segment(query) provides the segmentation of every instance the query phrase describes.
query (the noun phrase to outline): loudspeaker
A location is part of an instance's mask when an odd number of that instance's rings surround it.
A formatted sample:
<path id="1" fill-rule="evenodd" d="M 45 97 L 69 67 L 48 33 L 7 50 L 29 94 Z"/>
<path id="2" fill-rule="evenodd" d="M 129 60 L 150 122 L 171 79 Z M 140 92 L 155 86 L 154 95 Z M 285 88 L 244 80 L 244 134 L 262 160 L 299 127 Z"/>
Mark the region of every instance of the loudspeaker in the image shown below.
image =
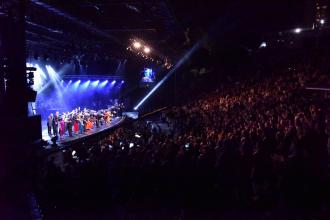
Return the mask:
<path id="1" fill-rule="evenodd" d="M 27 101 L 30 102 L 35 102 L 37 94 L 37 92 L 30 88 L 28 88 L 27 93 Z"/>
<path id="2" fill-rule="evenodd" d="M 34 115 L 36 116 L 32 116 L 28 117 L 27 126 L 29 129 L 27 130 L 27 134 L 28 140 L 32 142 L 37 141 L 42 139 L 42 131 L 41 120 L 41 116 L 39 115 Z"/>

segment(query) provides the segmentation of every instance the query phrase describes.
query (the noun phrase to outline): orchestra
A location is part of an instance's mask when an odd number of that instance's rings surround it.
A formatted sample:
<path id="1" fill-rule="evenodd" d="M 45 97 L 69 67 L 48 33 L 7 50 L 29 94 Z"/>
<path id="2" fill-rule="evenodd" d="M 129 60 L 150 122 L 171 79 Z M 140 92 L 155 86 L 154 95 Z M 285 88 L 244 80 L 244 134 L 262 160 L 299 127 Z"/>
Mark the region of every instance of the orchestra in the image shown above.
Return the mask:
<path id="1" fill-rule="evenodd" d="M 82 110 L 79 107 L 70 112 L 60 114 L 57 110 L 54 116 L 52 112 L 48 117 L 47 120 L 48 133 L 50 137 L 59 135 L 60 140 L 64 139 L 64 138 L 67 133 L 69 137 L 73 137 L 75 135 L 83 134 L 87 131 L 92 130 L 111 123 L 113 117 L 119 113 L 121 108 L 120 106 L 113 106 L 110 108 L 104 109 L 97 111 L 86 108 Z"/>

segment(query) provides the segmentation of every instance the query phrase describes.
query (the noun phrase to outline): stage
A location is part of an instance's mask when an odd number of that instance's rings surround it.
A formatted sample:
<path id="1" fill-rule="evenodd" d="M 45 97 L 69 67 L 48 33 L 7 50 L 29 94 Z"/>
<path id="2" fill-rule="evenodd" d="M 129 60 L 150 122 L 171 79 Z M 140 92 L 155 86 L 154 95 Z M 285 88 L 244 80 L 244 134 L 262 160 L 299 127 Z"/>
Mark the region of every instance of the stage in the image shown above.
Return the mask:
<path id="1" fill-rule="evenodd" d="M 125 120 L 125 117 L 115 117 L 111 122 L 111 123 L 103 125 L 97 128 L 96 127 L 81 134 L 73 134 L 73 137 L 70 137 L 66 131 L 66 134 L 61 138 L 63 139 L 58 138 L 57 144 L 62 145 L 67 145 L 89 137 L 97 134 L 115 127 L 120 124 Z M 51 139 L 51 138 L 48 134 L 47 121 L 42 121 L 42 139 L 46 141 L 51 145 L 52 144 Z"/>

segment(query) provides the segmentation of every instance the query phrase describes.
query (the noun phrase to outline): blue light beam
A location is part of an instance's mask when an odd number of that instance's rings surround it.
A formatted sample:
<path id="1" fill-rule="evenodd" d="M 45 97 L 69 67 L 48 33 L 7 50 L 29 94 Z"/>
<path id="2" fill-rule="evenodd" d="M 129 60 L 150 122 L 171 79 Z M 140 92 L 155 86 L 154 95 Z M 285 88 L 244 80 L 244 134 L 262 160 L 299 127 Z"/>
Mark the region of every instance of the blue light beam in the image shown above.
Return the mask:
<path id="1" fill-rule="evenodd" d="M 83 89 L 87 89 L 90 84 L 91 81 L 89 80 L 85 82 L 81 85 L 82 90 Z"/>
<path id="2" fill-rule="evenodd" d="M 194 45 L 191 49 L 186 52 L 184 56 L 180 59 L 170 71 L 166 74 L 162 80 L 158 82 L 144 98 L 137 104 L 134 108 L 135 111 L 139 109 L 139 108 L 155 91 L 172 75 L 190 58 L 193 53 L 203 45 L 206 40 L 207 40 L 208 36 L 206 35 Z"/>
<path id="3" fill-rule="evenodd" d="M 103 81 L 100 85 L 99 83 L 99 88 L 102 88 L 106 86 L 108 82 L 108 80 Z"/>
<path id="4" fill-rule="evenodd" d="M 94 87 L 97 87 L 98 86 L 100 81 L 98 80 L 94 81 L 91 85 Z"/>
<path id="5" fill-rule="evenodd" d="M 76 91 L 77 90 L 80 84 L 81 80 L 76 81 L 73 85 L 73 87 Z"/>

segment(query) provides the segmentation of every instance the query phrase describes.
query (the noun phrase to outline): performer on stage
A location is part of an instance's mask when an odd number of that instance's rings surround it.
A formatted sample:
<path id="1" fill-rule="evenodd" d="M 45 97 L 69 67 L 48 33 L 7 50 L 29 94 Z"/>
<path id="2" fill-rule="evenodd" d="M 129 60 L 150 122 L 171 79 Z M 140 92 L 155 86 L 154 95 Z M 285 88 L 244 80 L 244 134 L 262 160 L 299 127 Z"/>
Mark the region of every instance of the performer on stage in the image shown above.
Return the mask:
<path id="1" fill-rule="evenodd" d="M 99 128 L 101 124 L 101 120 L 102 116 L 101 112 L 97 112 L 95 116 L 95 120 L 96 118 L 95 123 L 96 127 Z"/>
<path id="2" fill-rule="evenodd" d="M 87 130 L 87 119 L 85 116 L 83 120 L 83 124 L 84 132 L 88 131 Z"/>
<path id="3" fill-rule="evenodd" d="M 70 115 L 68 115 L 67 122 L 67 128 L 69 135 L 69 137 L 73 137 L 72 132 L 72 116 Z"/>
<path id="4" fill-rule="evenodd" d="M 86 126 L 86 130 L 91 130 L 93 127 L 93 122 L 89 119 L 88 118 Z"/>
<path id="5" fill-rule="evenodd" d="M 53 118 L 54 117 L 52 113 L 48 116 L 47 122 L 48 134 L 51 138 L 52 134 L 52 130 Z"/>
<path id="6" fill-rule="evenodd" d="M 56 113 L 53 119 L 52 124 L 53 130 L 53 134 L 54 136 L 58 136 L 59 117 L 59 112 L 56 112 Z"/>
<path id="7" fill-rule="evenodd" d="M 111 115 L 110 111 L 106 111 L 105 118 L 106 124 L 109 124 L 111 121 Z"/>
<path id="8" fill-rule="evenodd" d="M 60 139 L 62 139 L 65 133 L 65 123 L 64 118 L 65 117 L 61 118 L 60 123 L 60 133 L 59 131 L 60 135 Z"/>
<path id="9" fill-rule="evenodd" d="M 77 136 L 78 135 L 79 129 L 78 119 L 76 119 L 74 123 L 74 132 Z"/>
<path id="10" fill-rule="evenodd" d="M 70 137 L 73 137 L 73 131 L 75 135 L 79 134 L 83 134 L 86 130 L 91 130 L 95 127 L 100 127 L 105 124 L 109 125 L 114 117 L 116 107 L 114 105 L 113 107 L 97 111 L 84 108 L 82 111 L 79 107 L 70 112 L 64 113 L 60 116 L 58 110 L 55 115 L 50 114 L 47 119 L 47 124 L 48 132 L 49 136 L 56 136 L 60 135 L 61 140 L 65 135 L 67 129 Z"/>
<path id="11" fill-rule="evenodd" d="M 78 118 L 79 132 L 81 135 L 84 131 L 83 119 L 81 115 L 79 115 Z"/>

